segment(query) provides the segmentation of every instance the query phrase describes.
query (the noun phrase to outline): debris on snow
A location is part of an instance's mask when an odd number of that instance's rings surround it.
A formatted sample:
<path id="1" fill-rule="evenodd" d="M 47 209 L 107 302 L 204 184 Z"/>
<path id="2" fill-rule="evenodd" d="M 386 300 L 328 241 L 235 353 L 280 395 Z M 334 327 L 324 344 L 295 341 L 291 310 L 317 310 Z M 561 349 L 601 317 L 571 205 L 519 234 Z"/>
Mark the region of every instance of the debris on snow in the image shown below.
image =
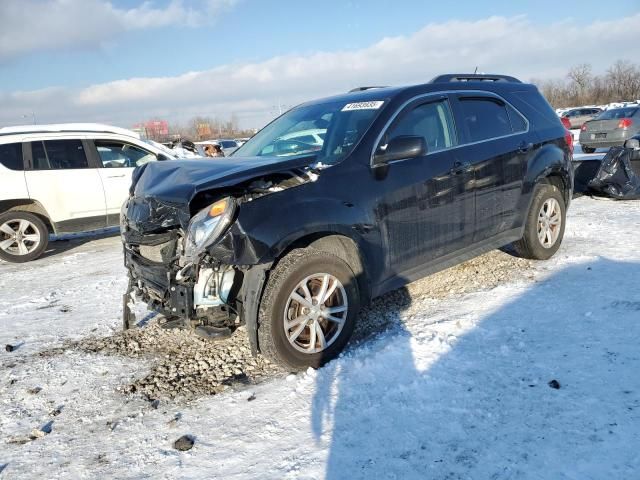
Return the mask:
<path id="1" fill-rule="evenodd" d="M 187 451 L 194 447 L 195 439 L 192 435 L 184 435 L 175 441 L 173 445 L 174 449 L 181 451 Z"/>

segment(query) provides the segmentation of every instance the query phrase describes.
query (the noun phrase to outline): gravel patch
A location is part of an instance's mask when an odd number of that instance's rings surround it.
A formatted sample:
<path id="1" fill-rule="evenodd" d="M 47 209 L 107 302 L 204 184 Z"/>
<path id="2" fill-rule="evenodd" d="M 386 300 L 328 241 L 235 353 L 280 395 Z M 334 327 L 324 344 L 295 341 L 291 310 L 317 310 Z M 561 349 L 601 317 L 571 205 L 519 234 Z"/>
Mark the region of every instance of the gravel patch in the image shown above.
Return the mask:
<path id="1" fill-rule="evenodd" d="M 232 337 L 222 341 L 214 342 L 202 339 L 189 330 L 163 329 L 156 318 L 143 328 L 136 328 L 119 332 L 109 337 L 88 337 L 78 341 L 70 342 L 60 347 L 40 352 L 44 356 L 55 355 L 71 349 L 94 354 L 121 355 L 126 357 L 147 359 L 150 366 L 150 373 L 119 389 L 123 393 L 137 393 L 152 401 L 157 399 L 182 397 L 189 398 L 216 394 L 230 387 L 251 385 L 282 372 L 278 367 L 270 363 L 263 356 L 253 357 L 245 330 L 242 326 Z"/>
<path id="2" fill-rule="evenodd" d="M 147 375 L 121 387 L 121 392 L 127 394 L 140 394 L 151 401 L 166 398 L 191 398 L 216 394 L 228 388 L 242 388 L 286 373 L 279 367 L 270 363 L 262 356 L 254 358 L 251 353 L 246 332 L 242 326 L 230 339 L 214 342 L 197 337 L 192 331 L 162 328 L 155 318 L 144 327 L 116 333 L 107 337 L 90 337 L 42 352 L 43 356 L 60 354 L 69 349 L 73 349 L 94 354 L 118 355 L 135 358 L 143 358 L 149 360 L 150 370 Z M 463 294 L 491 289 L 503 283 L 532 278 L 533 262 L 516 257 L 505 251 L 496 250 L 482 256 L 415 282 L 406 287 L 389 293 L 375 300 L 361 311 L 352 346 L 355 345 L 401 322 L 401 312 L 409 309 L 414 301 L 421 299 L 440 299 Z"/>

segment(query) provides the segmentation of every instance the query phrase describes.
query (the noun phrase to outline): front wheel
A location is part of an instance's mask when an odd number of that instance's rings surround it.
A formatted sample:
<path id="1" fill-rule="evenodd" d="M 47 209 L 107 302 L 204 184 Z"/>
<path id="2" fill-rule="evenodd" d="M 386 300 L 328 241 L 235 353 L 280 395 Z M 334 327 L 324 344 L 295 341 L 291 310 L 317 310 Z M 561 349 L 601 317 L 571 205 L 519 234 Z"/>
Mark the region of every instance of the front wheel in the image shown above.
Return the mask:
<path id="1" fill-rule="evenodd" d="M 19 211 L 10 211 L 0 215 L 0 259 L 10 262 L 17 263 L 27 262 L 38 258 L 45 250 L 48 244 L 48 237 L 49 233 L 47 228 L 43 221 L 37 216 L 31 213 Z"/>
<path id="2" fill-rule="evenodd" d="M 271 360 L 293 370 L 300 370 L 310 367 L 316 368 L 337 356 L 347 343 L 352 333 L 359 308 L 359 293 L 355 276 L 348 264 L 332 254 L 310 248 L 293 251 L 283 258 L 270 274 L 259 309 L 258 341 L 261 352 Z"/>
<path id="3" fill-rule="evenodd" d="M 564 235 L 566 215 L 566 208 L 564 198 L 561 191 L 554 185 L 548 184 L 540 184 L 535 187 L 533 202 L 525 220 L 525 230 L 522 239 L 514 243 L 514 247 L 520 256 L 531 259 L 544 260 L 548 259 L 556 253 L 560 246 Z"/>

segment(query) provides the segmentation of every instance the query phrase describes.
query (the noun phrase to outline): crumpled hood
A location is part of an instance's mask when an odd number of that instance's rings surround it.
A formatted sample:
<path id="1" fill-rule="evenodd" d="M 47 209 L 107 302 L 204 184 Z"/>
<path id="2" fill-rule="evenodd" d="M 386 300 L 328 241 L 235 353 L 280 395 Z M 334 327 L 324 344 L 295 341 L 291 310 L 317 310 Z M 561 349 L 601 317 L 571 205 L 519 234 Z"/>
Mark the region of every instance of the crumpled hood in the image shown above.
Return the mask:
<path id="1" fill-rule="evenodd" d="M 306 155 L 301 157 L 294 157 L 287 159 L 268 157 L 226 157 L 213 159 L 183 160 L 175 160 L 159 162 L 150 162 L 136 169 L 133 174 L 132 195 L 123 208 L 123 221 L 131 229 L 140 233 L 158 232 L 169 227 L 180 226 L 186 229 L 190 220 L 190 202 L 198 192 L 230 186 L 265 175 L 308 166 L 313 163 L 316 157 Z"/>
<path id="2" fill-rule="evenodd" d="M 246 180 L 264 175 L 307 166 L 314 161 L 315 157 L 306 155 L 285 160 L 281 158 L 267 157 L 225 157 L 213 159 L 185 160 L 177 160 L 147 163 L 134 172 L 134 197 L 151 198 L 174 204 L 188 205 L 197 192 L 211 189 L 231 186 Z"/>

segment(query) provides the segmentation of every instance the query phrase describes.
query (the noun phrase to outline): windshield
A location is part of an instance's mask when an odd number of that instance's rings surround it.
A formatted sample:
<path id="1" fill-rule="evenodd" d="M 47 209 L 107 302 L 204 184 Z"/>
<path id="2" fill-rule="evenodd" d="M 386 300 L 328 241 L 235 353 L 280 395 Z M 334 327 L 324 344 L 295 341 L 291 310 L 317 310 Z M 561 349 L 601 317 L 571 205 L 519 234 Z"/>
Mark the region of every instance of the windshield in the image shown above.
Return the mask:
<path id="1" fill-rule="evenodd" d="M 372 123 L 384 102 L 378 101 L 351 103 L 341 101 L 308 105 L 297 107 L 287 112 L 268 125 L 238 149 L 233 155 L 234 157 L 253 156 L 282 157 L 313 153 L 317 154 L 319 162 L 331 164 L 341 161 L 352 151 Z"/>
<path id="2" fill-rule="evenodd" d="M 627 108 L 621 108 L 606 110 L 596 117 L 597 120 L 601 120 L 622 119 L 631 117 L 638 111 L 638 107 L 631 107 Z"/>

